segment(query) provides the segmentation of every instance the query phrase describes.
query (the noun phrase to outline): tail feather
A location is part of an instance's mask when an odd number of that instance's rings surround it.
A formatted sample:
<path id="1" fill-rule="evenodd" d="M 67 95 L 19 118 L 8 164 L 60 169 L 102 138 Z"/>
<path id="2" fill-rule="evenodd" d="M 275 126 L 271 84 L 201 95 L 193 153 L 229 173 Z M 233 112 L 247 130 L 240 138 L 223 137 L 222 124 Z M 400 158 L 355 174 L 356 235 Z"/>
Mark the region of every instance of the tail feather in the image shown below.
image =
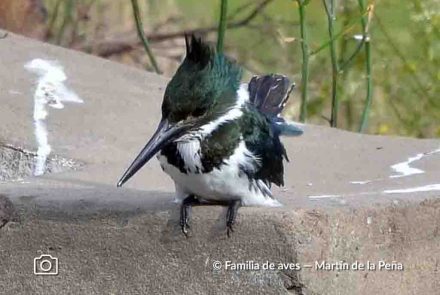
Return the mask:
<path id="1" fill-rule="evenodd" d="M 270 74 L 272 75 L 254 76 L 248 84 L 249 95 L 251 103 L 255 105 L 257 109 L 258 109 L 268 117 L 276 117 L 283 109 L 288 99 L 290 93 L 295 85 L 290 83 L 289 79 L 285 76 L 277 74 Z"/>
<path id="2" fill-rule="evenodd" d="M 279 134 L 286 136 L 299 136 L 303 134 L 304 132 L 299 123 L 286 121 L 284 118 L 279 117 L 274 120 L 272 120 L 274 128 L 279 132 Z"/>
<path id="3" fill-rule="evenodd" d="M 250 101 L 257 109 L 271 120 L 274 128 L 280 135 L 293 136 L 299 136 L 304 132 L 297 124 L 285 121 L 280 115 L 288 100 L 289 96 L 295 85 L 286 76 L 278 74 L 270 74 L 272 75 L 254 76 L 248 84 L 249 97 Z"/>

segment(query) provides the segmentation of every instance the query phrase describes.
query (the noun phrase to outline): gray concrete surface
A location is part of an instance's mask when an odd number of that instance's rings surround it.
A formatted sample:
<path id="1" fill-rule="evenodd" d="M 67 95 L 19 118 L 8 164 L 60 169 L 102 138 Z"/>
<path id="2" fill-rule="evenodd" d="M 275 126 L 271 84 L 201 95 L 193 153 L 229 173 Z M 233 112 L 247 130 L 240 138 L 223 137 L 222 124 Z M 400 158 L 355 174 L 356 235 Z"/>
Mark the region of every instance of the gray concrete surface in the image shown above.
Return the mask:
<path id="1" fill-rule="evenodd" d="M 35 77 L 24 70 L 23 65 L 34 57 L 57 60 L 63 65 L 68 77 L 67 83 L 85 102 L 81 105 L 69 105 L 65 109 L 51 111 L 48 120 L 49 141 L 54 155 L 83 163 L 82 169 L 0 182 L 0 221 L 5 215 L 8 222 L 0 230 L 0 293 L 7 294 L 372 294 L 439 294 L 440 286 L 440 196 L 440 153 L 440 141 L 363 135 L 323 127 L 306 125 L 304 137 L 284 139 L 291 161 L 286 167 L 286 188 L 275 189 L 275 194 L 285 206 L 281 208 L 241 208 L 236 231 L 228 240 L 224 226 L 224 208 L 195 208 L 190 238 L 186 238 L 179 232 L 177 206 L 172 202 L 174 188 L 170 179 L 162 173 L 156 160 L 150 163 L 123 188 L 116 189 L 116 181 L 151 134 L 160 116 L 159 108 L 167 78 L 144 72 L 105 60 L 33 41 L 10 33 L 6 39 L 0 39 L 0 142 L 36 152 L 32 118 Z M 403 266 L 404 270 L 315 270 L 315 263 L 327 262 L 368 263 L 376 265 L 381 261 Z M 34 258 L 47 253 L 58 258 L 58 276 L 34 275 Z M 392 165 L 406 161 L 421 153 L 427 153 L 409 166 L 425 171 L 421 174 L 392 178 Z M 277 263 L 299 263 L 301 270 L 286 269 Z M 275 263 L 276 270 L 261 270 L 265 262 Z M 231 269 L 234 263 L 245 263 L 248 269 Z M 222 269 L 216 270 L 212 264 L 219 260 Z M 353 184 L 352 181 L 369 181 L 363 184 Z M 10 200 L 15 209 L 12 214 Z M 401 191 L 416 188 L 413 192 Z"/>

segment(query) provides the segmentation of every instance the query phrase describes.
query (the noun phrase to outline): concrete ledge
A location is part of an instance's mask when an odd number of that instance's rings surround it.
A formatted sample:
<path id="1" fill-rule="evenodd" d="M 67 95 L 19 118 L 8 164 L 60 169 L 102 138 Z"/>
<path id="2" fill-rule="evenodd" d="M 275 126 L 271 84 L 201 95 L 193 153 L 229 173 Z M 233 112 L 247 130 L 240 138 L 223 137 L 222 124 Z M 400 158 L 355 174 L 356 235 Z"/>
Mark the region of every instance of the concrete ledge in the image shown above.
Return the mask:
<path id="1" fill-rule="evenodd" d="M 356 209 L 306 209 L 294 210 L 282 209 L 242 208 L 235 233 L 228 240 L 224 227 L 224 211 L 219 208 L 195 208 L 191 237 L 187 239 L 179 231 L 176 206 L 171 203 L 171 195 L 142 194 L 150 202 L 140 203 L 137 195 L 127 196 L 127 204 L 107 203 L 89 195 L 106 194 L 97 188 L 76 201 L 39 201 L 38 197 L 24 196 L 13 199 L 20 222 L 9 222 L 0 232 L 0 257 L 2 264 L 0 271 L 0 287 L 8 293 L 59 294 L 67 293 L 120 294 L 158 293 L 181 294 L 208 294 L 214 290 L 219 294 L 235 293 L 350 294 L 386 293 L 391 294 L 435 294 L 439 288 L 440 234 L 440 200 L 429 200 L 418 203 L 406 203 L 375 206 Z M 380 260 L 403 264 L 404 270 L 315 270 L 315 263 L 370 262 L 378 265 Z M 59 258 L 59 274 L 55 276 L 37 276 L 33 274 L 33 259 L 43 253 Z M 255 263 L 262 267 L 266 261 L 274 263 L 298 263 L 302 266 L 310 264 L 313 269 L 289 270 L 255 270 Z M 247 263 L 248 270 L 225 269 L 227 261 L 234 263 Z M 221 262 L 221 270 L 214 269 L 214 261 Z M 167 200 L 157 205 L 158 200 Z"/>

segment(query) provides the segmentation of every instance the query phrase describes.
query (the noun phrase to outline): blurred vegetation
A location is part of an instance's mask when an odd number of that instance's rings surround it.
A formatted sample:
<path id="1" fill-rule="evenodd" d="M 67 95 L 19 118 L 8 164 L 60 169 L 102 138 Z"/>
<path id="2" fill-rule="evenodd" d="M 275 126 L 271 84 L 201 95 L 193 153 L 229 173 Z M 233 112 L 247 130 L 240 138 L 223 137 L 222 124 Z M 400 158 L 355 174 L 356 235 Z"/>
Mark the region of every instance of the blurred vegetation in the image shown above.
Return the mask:
<path id="1" fill-rule="evenodd" d="M 227 4 L 227 19 L 224 51 L 242 64 L 246 71 L 246 79 L 255 74 L 275 72 L 288 75 L 299 85 L 290 101 L 286 116 L 298 121 L 301 110 L 301 101 L 308 100 L 303 109 L 303 116 L 306 122 L 327 124 L 331 122 L 339 128 L 356 131 L 362 129 L 371 134 L 391 134 L 418 137 L 440 137 L 440 58 L 440 1 L 434 0 L 381 1 L 353 0 L 229 0 Z M 130 1 L 122 0 L 42 0 L 47 10 L 48 41 L 59 45 L 77 49 L 136 66 L 153 69 L 137 36 Z M 177 67 L 184 53 L 184 43 L 183 32 L 195 30 L 212 42 L 216 42 L 222 1 L 180 0 L 138 0 L 145 33 L 161 70 L 170 77 Z M 309 83 L 300 82 L 305 72 Z M 366 122 L 361 129 L 362 113 Z M 371 111 L 367 101 L 371 97 Z"/>

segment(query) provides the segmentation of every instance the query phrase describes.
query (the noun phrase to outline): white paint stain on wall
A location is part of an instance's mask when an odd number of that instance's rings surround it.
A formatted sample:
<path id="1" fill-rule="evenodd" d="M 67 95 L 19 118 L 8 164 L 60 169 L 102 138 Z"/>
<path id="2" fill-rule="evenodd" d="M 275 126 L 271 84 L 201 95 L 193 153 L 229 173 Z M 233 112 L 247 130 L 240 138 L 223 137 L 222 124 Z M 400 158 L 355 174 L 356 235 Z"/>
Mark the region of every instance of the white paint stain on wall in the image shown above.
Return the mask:
<path id="1" fill-rule="evenodd" d="M 440 153 L 440 148 L 430 152 L 420 153 L 412 157 L 409 157 L 408 160 L 392 165 L 391 168 L 395 174 L 390 175 L 389 178 L 399 178 L 419 174 L 424 174 L 426 171 L 416 168 L 410 166 L 413 162 L 418 161 L 425 157 Z M 378 179 L 368 180 L 354 181 L 350 181 L 350 184 L 361 185 L 368 184 L 372 182 L 379 181 L 383 181 L 387 179 L 379 178 Z"/>
<path id="2" fill-rule="evenodd" d="M 51 147 L 48 142 L 48 134 L 46 124 L 46 119 L 48 115 L 48 110 L 47 106 L 57 109 L 65 108 L 63 102 L 80 103 L 84 101 L 76 95 L 73 91 L 67 88 L 63 83 L 68 79 L 62 67 L 58 62 L 41 59 L 34 59 L 24 65 L 27 70 L 38 75 L 37 85 L 34 95 L 34 108 L 33 117 L 35 129 L 35 136 L 38 146 L 36 162 L 34 173 L 36 176 L 44 174 L 46 167 L 46 160 L 51 151 Z"/>
<path id="3" fill-rule="evenodd" d="M 427 185 L 416 187 L 401 189 L 390 189 L 382 191 L 359 192 L 355 193 L 351 193 L 326 195 L 327 194 L 321 195 L 314 195 L 308 196 L 309 199 L 314 200 L 339 198 L 348 197 L 364 196 L 371 195 L 395 194 L 414 193 L 433 191 L 440 191 L 440 184 L 431 184 Z M 399 202 L 395 200 L 393 201 L 396 205 Z"/>
<path id="4" fill-rule="evenodd" d="M 356 184 L 361 185 L 370 183 L 374 180 L 365 180 L 363 181 L 350 181 L 351 184 Z"/>
<path id="5" fill-rule="evenodd" d="M 422 170 L 417 168 L 411 167 L 410 168 L 410 164 L 421 159 L 422 159 L 425 154 L 424 153 L 420 153 L 416 155 L 416 156 L 408 158 L 408 160 L 400 163 L 395 164 L 391 166 L 391 169 L 395 171 L 396 174 L 390 176 L 390 178 L 398 178 L 417 174 L 421 174 L 426 173 Z"/>
<path id="6" fill-rule="evenodd" d="M 427 156 L 434 155 L 432 154 L 440 153 L 440 148 L 438 149 L 430 152 L 424 153 L 420 153 L 413 157 L 408 158 L 408 160 L 391 166 L 391 170 L 392 169 L 398 174 L 391 175 L 390 178 L 397 178 L 418 174 L 422 174 L 426 172 L 422 170 L 417 168 L 411 167 L 410 164 L 416 161 L 418 161 Z"/>
<path id="7" fill-rule="evenodd" d="M 313 196 L 308 196 L 310 200 L 311 199 L 320 199 L 335 198 L 339 198 L 343 196 L 341 195 L 311 195 Z"/>
<path id="8" fill-rule="evenodd" d="M 402 189 L 387 190 L 383 191 L 383 193 L 388 194 L 394 194 L 413 193 L 419 192 L 436 191 L 440 191 L 440 184 L 432 184 L 428 185 L 417 187 Z"/>

